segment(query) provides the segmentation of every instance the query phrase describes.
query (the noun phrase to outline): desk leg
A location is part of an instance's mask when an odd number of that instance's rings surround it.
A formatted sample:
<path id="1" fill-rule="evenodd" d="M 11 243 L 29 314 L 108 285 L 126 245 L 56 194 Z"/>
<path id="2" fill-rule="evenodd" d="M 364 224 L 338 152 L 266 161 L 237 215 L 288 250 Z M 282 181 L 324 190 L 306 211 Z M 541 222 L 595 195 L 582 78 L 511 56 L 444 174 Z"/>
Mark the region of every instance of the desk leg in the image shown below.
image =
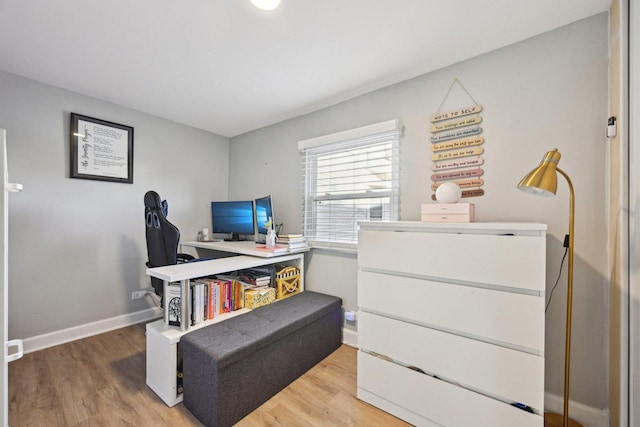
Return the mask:
<path id="1" fill-rule="evenodd" d="M 188 328 L 188 324 L 190 317 L 189 311 L 190 307 L 189 301 L 191 301 L 189 279 L 181 280 L 181 313 L 182 317 L 181 321 L 180 326 L 181 331 L 186 331 Z"/>
<path id="2" fill-rule="evenodd" d="M 164 321 L 167 326 L 169 323 L 169 313 L 167 301 L 166 297 L 168 293 L 169 282 L 165 280 L 164 282 L 163 280 L 163 288 L 164 316 Z"/>
<path id="3" fill-rule="evenodd" d="M 302 293 L 305 289 L 304 281 L 305 275 L 305 263 L 304 256 L 298 260 L 298 262 L 300 273 L 300 290 Z"/>

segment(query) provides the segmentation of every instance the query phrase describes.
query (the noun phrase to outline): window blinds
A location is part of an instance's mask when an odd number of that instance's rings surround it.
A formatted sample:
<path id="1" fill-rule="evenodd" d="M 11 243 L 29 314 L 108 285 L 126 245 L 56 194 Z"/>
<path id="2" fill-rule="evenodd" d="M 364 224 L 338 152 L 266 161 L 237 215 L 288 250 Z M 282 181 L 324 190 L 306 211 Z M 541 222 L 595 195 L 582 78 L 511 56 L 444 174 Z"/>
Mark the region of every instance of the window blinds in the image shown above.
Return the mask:
<path id="1" fill-rule="evenodd" d="M 354 248 L 357 241 L 358 221 L 398 220 L 399 208 L 399 141 L 402 129 L 397 119 L 352 130 L 298 142 L 298 146 L 302 154 L 303 188 L 303 232 L 308 242 L 313 246 L 349 249 Z"/>

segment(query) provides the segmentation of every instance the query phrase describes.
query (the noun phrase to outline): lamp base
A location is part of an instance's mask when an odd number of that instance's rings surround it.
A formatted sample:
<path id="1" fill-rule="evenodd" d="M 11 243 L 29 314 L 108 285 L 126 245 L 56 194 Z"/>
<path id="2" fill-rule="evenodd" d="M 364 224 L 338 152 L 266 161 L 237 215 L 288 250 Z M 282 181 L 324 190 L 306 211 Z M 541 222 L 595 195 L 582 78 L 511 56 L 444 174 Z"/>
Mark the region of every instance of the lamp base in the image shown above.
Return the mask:
<path id="1" fill-rule="evenodd" d="M 544 427 L 563 427 L 563 415 L 555 413 L 544 413 Z M 568 420 L 568 427 L 584 427 L 580 423 L 570 418 Z"/>

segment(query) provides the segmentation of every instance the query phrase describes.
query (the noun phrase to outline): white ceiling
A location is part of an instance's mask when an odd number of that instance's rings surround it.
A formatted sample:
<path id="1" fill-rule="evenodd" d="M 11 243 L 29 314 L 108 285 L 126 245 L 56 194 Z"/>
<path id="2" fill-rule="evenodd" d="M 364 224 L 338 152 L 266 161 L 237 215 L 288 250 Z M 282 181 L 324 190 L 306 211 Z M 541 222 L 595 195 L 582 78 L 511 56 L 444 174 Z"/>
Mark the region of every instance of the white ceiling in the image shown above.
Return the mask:
<path id="1" fill-rule="evenodd" d="M 260 11 L 244 0 L 1 0 L 0 5 L 0 69 L 39 81 L 230 137 L 285 120 L 519 41 L 607 10 L 612 0 L 282 0 L 281 7 L 272 12 Z"/>

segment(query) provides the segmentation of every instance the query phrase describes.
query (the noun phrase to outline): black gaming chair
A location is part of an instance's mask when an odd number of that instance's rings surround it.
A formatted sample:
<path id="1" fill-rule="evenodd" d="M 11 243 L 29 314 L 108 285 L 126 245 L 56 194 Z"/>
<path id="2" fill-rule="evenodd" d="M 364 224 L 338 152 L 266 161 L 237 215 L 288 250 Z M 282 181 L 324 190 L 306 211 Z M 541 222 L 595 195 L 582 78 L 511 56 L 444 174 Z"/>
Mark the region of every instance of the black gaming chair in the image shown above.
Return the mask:
<path id="1" fill-rule="evenodd" d="M 150 268 L 176 264 L 180 262 L 187 262 L 194 259 L 192 255 L 178 253 L 178 245 L 180 238 L 180 233 L 177 227 L 167 220 L 167 214 L 168 206 L 166 201 L 162 201 L 159 195 L 154 191 L 149 191 L 144 195 L 147 251 L 148 253 L 148 261 L 145 265 Z M 163 291 L 163 281 L 157 278 L 152 277 L 151 282 L 156 294 L 162 297 Z"/>

